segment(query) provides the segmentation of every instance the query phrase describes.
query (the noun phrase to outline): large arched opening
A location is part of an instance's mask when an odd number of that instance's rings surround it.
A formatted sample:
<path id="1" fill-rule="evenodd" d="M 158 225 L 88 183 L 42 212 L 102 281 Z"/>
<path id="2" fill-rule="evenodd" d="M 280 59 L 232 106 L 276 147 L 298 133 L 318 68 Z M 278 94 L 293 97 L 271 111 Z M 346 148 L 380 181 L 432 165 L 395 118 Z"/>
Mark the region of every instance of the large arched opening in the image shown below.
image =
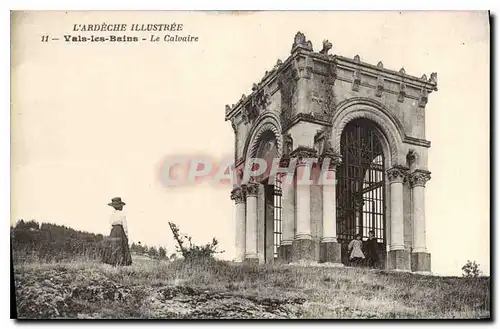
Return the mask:
<path id="1" fill-rule="evenodd" d="M 279 176 L 271 178 L 270 173 L 274 161 L 279 155 L 279 143 L 273 130 L 265 130 L 260 133 L 254 147 L 256 157 L 265 161 L 267 167 L 266 171 L 262 174 L 256 177 L 256 181 L 264 186 L 264 194 L 262 199 L 265 205 L 264 212 L 263 230 L 264 234 L 263 256 L 266 263 L 272 262 L 278 258 L 282 237 L 282 189 Z"/>
<path id="2" fill-rule="evenodd" d="M 336 194 L 337 198 L 336 224 L 337 228 L 337 237 L 342 249 L 342 262 L 348 264 L 349 256 L 347 248 L 349 242 L 359 234 L 363 240 L 367 240 L 372 230 L 379 244 L 380 256 L 384 260 L 387 241 L 386 236 L 386 187 L 385 172 L 387 164 L 387 156 L 384 152 L 384 146 L 385 138 L 377 124 L 370 120 L 363 118 L 351 120 L 344 128 L 340 140 L 340 154 L 342 158 L 342 163 L 337 169 L 337 177 L 338 181 Z"/>

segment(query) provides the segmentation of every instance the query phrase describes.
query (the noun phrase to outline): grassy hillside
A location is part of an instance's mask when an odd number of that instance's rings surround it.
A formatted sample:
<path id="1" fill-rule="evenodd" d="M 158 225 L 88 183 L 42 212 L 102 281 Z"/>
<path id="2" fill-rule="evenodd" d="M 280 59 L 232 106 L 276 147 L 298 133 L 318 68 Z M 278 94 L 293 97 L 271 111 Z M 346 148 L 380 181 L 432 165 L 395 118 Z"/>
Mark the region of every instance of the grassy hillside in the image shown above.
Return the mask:
<path id="1" fill-rule="evenodd" d="M 172 262 L 134 258 L 134 266 L 126 268 L 116 268 L 93 262 L 81 262 L 45 264 L 38 263 L 20 264 L 15 266 L 16 289 L 18 316 L 22 318 L 55 318 L 60 317 L 83 318 L 386 318 L 488 318 L 490 314 L 490 301 L 489 296 L 490 278 L 435 277 L 352 268 L 296 267 L 283 265 L 250 267 L 218 261 L 192 264 L 180 260 Z"/>

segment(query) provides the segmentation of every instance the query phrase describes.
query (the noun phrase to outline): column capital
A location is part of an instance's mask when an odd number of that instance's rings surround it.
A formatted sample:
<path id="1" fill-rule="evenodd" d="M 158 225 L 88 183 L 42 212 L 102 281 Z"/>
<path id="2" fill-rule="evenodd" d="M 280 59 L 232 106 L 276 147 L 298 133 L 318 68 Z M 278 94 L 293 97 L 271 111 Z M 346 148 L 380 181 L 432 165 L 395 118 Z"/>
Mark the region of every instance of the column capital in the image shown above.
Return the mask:
<path id="1" fill-rule="evenodd" d="M 329 166 L 325 169 L 332 170 L 336 170 L 336 169 L 342 162 L 342 157 L 332 151 L 326 151 L 321 155 L 320 160 L 320 162 L 323 167 L 323 163 L 327 162 Z"/>
<path id="2" fill-rule="evenodd" d="M 409 175 L 409 179 L 410 185 L 412 188 L 416 186 L 420 186 L 425 187 L 425 184 L 430 180 L 431 176 L 431 172 L 425 170 L 421 170 L 417 169 Z"/>
<path id="3" fill-rule="evenodd" d="M 245 190 L 241 187 L 235 187 L 231 192 L 231 200 L 234 200 L 236 204 L 245 202 Z"/>
<path id="4" fill-rule="evenodd" d="M 308 163 L 304 160 L 310 158 L 316 158 L 317 156 L 317 151 L 314 149 L 309 147 L 299 146 L 294 150 L 290 153 L 290 157 L 293 158 L 297 158 L 297 166 L 303 166 L 307 164 Z"/>
<path id="5" fill-rule="evenodd" d="M 258 192 L 258 188 L 259 184 L 255 183 L 248 183 L 248 184 L 244 186 L 245 195 L 248 197 L 257 196 Z"/>
<path id="6" fill-rule="evenodd" d="M 393 183 L 402 183 L 405 178 L 408 174 L 409 169 L 407 167 L 399 166 L 394 166 L 386 171 L 389 182 Z"/>

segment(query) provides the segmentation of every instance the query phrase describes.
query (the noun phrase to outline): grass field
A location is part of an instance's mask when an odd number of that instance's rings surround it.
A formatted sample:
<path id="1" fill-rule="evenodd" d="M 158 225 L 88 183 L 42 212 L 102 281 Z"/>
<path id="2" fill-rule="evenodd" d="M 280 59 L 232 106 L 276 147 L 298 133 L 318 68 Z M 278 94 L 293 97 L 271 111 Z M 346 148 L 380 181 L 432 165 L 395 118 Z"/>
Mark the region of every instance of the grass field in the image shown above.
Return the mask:
<path id="1" fill-rule="evenodd" d="M 15 273 L 18 318 L 292 318 L 381 318 L 385 319 L 406 318 L 490 318 L 490 277 L 468 278 L 428 276 L 353 268 L 302 267 L 283 265 L 273 265 L 247 266 L 219 261 L 189 263 L 179 260 L 172 262 L 153 260 L 143 257 L 134 257 L 134 263 L 131 267 L 114 268 L 104 264 L 86 261 L 47 264 L 39 263 L 29 263 L 14 265 Z"/>

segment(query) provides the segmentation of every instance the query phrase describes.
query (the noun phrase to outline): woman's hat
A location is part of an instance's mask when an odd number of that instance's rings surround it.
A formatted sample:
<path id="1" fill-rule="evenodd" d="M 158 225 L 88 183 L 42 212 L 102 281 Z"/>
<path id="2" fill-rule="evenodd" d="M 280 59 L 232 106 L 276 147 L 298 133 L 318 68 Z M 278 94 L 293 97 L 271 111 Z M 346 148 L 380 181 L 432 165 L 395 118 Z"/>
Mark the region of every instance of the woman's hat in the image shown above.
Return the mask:
<path id="1" fill-rule="evenodd" d="M 125 205 L 127 204 L 121 200 L 121 197 L 114 197 L 116 198 L 112 198 L 112 202 L 107 204 L 110 206 L 114 206 Z"/>

